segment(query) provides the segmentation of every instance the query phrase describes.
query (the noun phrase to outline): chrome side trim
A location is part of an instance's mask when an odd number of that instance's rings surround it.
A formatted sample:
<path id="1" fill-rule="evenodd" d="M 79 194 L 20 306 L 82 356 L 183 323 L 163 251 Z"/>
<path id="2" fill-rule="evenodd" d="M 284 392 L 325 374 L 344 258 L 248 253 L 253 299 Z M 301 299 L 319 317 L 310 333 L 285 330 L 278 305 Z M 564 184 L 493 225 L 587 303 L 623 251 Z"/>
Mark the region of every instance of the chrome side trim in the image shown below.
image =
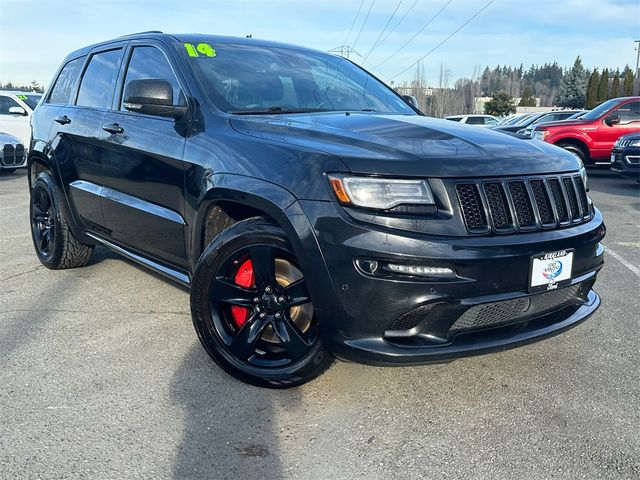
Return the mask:
<path id="1" fill-rule="evenodd" d="M 188 275 L 182 272 L 160 264 L 152 260 L 148 259 L 116 245 L 90 232 L 86 232 L 86 235 L 113 251 L 137 263 L 150 269 L 175 281 L 176 281 L 184 286 L 189 287 L 191 283 Z"/>
<path id="2" fill-rule="evenodd" d="M 81 180 L 76 180 L 69 185 L 72 187 L 99 196 L 129 207 L 138 210 L 160 217 L 172 222 L 182 225 L 186 225 L 185 221 L 181 215 L 174 211 L 158 205 L 107 187 L 97 185 L 93 183 Z"/>

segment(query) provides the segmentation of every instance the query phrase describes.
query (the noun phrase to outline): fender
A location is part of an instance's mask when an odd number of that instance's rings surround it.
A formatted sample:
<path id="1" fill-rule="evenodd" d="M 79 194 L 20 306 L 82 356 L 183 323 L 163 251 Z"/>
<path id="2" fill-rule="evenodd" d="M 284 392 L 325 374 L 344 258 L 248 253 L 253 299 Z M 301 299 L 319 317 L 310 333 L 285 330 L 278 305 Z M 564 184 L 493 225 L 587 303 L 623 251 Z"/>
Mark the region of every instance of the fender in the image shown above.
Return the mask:
<path id="1" fill-rule="evenodd" d="M 555 132 L 544 140 L 549 143 L 555 144 L 563 140 L 569 139 L 576 140 L 580 141 L 585 144 L 590 153 L 593 147 L 593 141 L 591 137 L 586 133 L 580 130 L 566 129 Z"/>
<path id="2" fill-rule="evenodd" d="M 308 286 L 320 321 L 332 314 L 331 310 L 333 303 L 332 299 L 335 294 L 334 286 L 311 224 L 296 198 L 290 192 L 279 185 L 252 177 L 233 174 L 220 173 L 209 175 L 207 183 L 207 189 L 203 194 L 195 213 L 190 242 L 191 253 L 190 258 L 193 263 L 190 271 L 195 271 L 195 266 L 203 250 L 201 243 L 201 234 L 209 208 L 221 200 L 230 201 L 260 210 L 271 216 L 284 230 L 291 244 L 303 272 L 313 272 L 315 282 L 310 282 Z"/>

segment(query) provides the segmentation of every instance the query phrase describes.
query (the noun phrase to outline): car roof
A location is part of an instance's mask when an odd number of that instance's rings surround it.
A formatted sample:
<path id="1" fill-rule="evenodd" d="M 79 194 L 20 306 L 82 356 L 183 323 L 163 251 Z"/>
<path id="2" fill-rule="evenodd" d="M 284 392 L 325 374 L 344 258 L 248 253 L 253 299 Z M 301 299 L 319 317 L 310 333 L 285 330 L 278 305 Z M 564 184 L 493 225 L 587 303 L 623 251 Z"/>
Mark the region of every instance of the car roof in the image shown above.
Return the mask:
<path id="1" fill-rule="evenodd" d="M 125 35 L 86 46 L 76 50 L 67 55 L 67 59 L 77 57 L 88 54 L 92 49 L 102 46 L 107 46 L 112 43 L 141 39 L 153 39 L 163 41 L 166 43 L 208 43 L 212 44 L 221 43 L 228 43 L 258 46 L 276 47 L 292 49 L 303 51 L 327 53 L 321 51 L 297 45 L 283 43 L 249 37 L 238 37 L 217 35 L 190 33 L 176 33 L 170 34 L 155 30 L 135 33 Z"/>

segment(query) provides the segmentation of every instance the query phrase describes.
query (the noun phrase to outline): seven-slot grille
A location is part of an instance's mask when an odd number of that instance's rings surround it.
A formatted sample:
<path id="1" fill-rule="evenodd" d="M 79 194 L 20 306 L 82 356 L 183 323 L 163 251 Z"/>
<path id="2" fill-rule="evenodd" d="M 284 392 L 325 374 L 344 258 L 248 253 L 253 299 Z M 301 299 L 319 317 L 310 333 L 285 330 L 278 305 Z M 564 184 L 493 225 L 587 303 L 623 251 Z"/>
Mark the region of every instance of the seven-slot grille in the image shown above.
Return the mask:
<path id="1" fill-rule="evenodd" d="M 24 148 L 22 144 L 16 144 L 15 147 L 11 144 L 5 144 L 2 148 L 3 157 L 2 158 L 2 164 L 6 166 L 21 165 L 24 161 Z"/>
<path id="2" fill-rule="evenodd" d="M 587 195 L 580 174 L 525 178 L 461 181 L 455 184 L 455 189 L 467 230 L 471 233 L 479 234 L 492 232 L 501 233 L 508 233 L 516 231 L 531 231 L 579 224 L 589 220 L 592 214 Z"/>

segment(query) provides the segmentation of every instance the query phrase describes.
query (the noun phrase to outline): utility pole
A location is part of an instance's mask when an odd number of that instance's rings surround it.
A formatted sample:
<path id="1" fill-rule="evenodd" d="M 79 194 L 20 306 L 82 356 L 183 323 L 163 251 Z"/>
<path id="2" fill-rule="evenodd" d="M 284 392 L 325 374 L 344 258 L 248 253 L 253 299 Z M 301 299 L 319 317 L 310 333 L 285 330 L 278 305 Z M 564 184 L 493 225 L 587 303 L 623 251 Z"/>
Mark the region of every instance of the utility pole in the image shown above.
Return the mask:
<path id="1" fill-rule="evenodd" d="M 640 77 L 640 40 L 636 40 L 634 43 L 638 44 L 637 45 L 636 49 L 637 51 L 636 70 L 635 72 L 636 76 L 636 77 Z"/>

